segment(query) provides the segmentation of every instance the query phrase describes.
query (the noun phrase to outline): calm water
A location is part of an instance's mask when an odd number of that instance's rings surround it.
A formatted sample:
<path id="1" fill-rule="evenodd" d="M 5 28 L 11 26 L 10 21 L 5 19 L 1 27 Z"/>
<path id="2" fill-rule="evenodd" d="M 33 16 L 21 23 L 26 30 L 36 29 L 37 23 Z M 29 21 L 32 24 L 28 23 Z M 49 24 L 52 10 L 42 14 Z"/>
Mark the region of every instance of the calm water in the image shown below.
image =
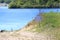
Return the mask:
<path id="1" fill-rule="evenodd" d="M 38 13 L 39 15 L 39 9 L 8 9 L 8 7 L 0 7 L 0 30 L 6 30 L 10 31 L 11 29 L 16 30 L 23 28 L 27 23 L 34 19 L 34 18 Z"/>
<path id="2" fill-rule="evenodd" d="M 51 11 L 56 12 L 60 12 L 60 9 L 56 8 L 58 9 L 8 9 L 8 7 L 0 7 L 0 30 L 6 30 L 10 31 L 11 29 L 16 30 L 23 28 L 23 27 L 36 17 L 37 14 L 38 16 L 39 12 L 41 13 L 42 12 L 50 12 Z"/>
<path id="3" fill-rule="evenodd" d="M 48 8 L 50 9 L 47 8 L 45 9 L 39 9 L 40 13 L 43 12 L 41 13 L 46 12 L 60 12 L 60 8 Z"/>

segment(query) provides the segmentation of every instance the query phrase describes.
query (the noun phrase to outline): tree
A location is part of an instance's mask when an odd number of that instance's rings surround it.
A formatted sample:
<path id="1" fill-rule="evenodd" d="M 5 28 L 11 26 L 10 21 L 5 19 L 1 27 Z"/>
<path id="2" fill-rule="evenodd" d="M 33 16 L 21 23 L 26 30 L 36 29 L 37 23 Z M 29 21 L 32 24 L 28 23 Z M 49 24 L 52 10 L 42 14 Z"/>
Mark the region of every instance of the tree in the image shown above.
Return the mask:
<path id="1" fill-rule="evenodd" d="M 0 3 L 3 3 L 4 1 L 5 0 L 0 0 Z"/>

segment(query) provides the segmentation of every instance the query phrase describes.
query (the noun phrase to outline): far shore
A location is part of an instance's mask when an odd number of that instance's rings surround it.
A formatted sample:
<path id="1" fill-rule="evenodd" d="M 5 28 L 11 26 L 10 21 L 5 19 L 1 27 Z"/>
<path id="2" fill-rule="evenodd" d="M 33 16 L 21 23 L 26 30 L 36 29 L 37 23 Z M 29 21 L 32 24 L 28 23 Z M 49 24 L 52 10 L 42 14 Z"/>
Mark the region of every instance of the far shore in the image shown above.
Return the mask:
<path id="1" fill-rule="evenodd" d="M 8 6 L 8 4 L 6 3 L 0 3 L 0 7 L 3 6 Z"/>

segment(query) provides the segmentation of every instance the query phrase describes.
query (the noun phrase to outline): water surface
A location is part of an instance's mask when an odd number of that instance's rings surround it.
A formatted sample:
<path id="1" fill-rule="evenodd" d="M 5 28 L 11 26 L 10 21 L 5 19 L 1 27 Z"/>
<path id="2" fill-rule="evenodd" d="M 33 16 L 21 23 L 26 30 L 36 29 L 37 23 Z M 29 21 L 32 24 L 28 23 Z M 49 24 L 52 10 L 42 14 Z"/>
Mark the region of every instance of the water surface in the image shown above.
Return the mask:
<path id="1" fill-rule="evenodd" d="M 11 31 L 11 29 L 16 30 L 23 28 L 26 24 L 35 18 L 38 13 L 39 15 L 39 9 L 8 9 L 8 7 L 0 7 L 0 30 L 6 30 Z"/>
<path id="2" fill-rule="evenodd" d="M 53 11 L 54 12 L 60 12 L 60 9 L 56 8 L 52 9 L 8 9 L 8 7 L 0 7 L 0 30 L 6 30 L 11 31 L 13 28 L 13 30 L 17 30 L 22 28 L 26 25 L 32 20 L 40 13 Z M 38 18 L 37 17 L 37 19 L 38 19 Z"/>

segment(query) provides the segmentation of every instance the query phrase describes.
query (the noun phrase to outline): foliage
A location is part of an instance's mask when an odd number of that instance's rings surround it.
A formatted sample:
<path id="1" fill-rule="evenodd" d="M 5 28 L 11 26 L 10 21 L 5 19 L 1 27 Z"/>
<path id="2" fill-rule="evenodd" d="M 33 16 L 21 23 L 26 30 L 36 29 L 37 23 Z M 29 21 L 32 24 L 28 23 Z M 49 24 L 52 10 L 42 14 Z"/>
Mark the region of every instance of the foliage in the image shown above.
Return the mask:
<path id="1" fill-rule="evenodd" d="M 0 0 L 0 3 L 9 3 L 15 0 Z"/>
<path id="2" fill-rule="evenodd" d="M 0 0 L 0 3 L 11 3 L 9 4 L 9 8 L 13 8 L 13 6 L 15 6 L 14 8 L 44 8 L 45 7 L 45 8 L 47 7 L 47 8 L 54 8 L 54 7 L 57 8 L 57 7 L 60 7 L 59 5 L 60 5 L 60 0 Z M 12 2 L 13 1 L 13 2 Z M 15 5 L 16 5 L 16 6 Z"/>
<path id="3" fill-rule="evenodd" d="M 15 4 L 14 3 L 15 1 L 16 4 L 16 8 L 20 7 L 18 8 L 41 8 L 46 7 L 51 8 L 56 7 L 60 7 L 59 4 L 60 6 L 60 0 L 15 0 L 14 2 L 11 2 L 12 4 L 10 4 L 10 7 L 11 9 Z M 12 7 L 11 5 L 12 5 L 13 5 Z M 17 6 L 18 6 L 18 7 L 17 7 Z"/>

